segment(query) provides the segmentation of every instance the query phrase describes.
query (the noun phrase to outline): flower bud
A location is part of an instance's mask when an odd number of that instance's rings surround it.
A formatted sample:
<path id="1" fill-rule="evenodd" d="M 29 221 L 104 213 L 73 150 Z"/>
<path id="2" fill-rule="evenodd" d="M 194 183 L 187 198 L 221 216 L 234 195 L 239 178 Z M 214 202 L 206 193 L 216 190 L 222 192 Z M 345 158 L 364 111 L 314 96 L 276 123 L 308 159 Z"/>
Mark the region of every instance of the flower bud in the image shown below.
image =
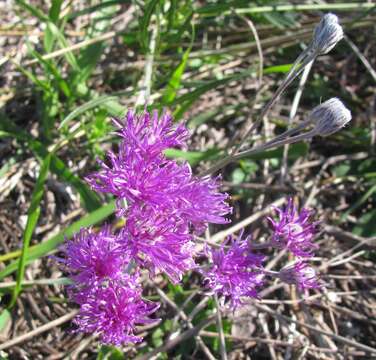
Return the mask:
<path id="1" fill-rule="evenodd" d="M 317 135 L 326 136 L 330 135 L 338 131 L 346 125 L 351 119 L 351 113 L 338 98 L 332 98 L 315 107 L 312 111 L 310 115 L 310 119 L 315 123 L 315 131 Z"/>
<path id="2" fill-rule="evenodd" d="M 306 263 L 301 261 L 284 268 L 279 272 L 278 276 L 280 280 L 288 284 L 295 285 L 301 290 L 313 288 L 319 288 L 320 286 L 316 275 L 315 270 Z"/>
<path id="3" fill-rule="evenodd" d="M 327 54 L 330 50 L 334 48 L 337 43 L 343 38 L 343 28 L 339 25 L 337 16 L 330 13 L 323 16 L 318 24 L 315 29 L 313 39 L 311 46 L 313 51 L 318 55 Z"/>

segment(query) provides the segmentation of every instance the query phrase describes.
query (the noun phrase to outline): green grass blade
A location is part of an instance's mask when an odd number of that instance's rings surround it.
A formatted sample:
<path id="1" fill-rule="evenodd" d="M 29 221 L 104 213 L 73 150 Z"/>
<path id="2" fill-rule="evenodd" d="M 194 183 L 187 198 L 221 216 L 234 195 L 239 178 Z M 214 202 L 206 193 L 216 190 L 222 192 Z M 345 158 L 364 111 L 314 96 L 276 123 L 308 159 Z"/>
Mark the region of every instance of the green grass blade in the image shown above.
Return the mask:
<path id="1" fill-rule="evenodd" d="M 147 50 L 149 47 L 149 40 L 148 29 L 151 18 L 153 13 L 156 6 L 159 2 L 161 0 L 152 0 L 146 5 L 145 10 L 143 16 L 142 16 L 140 28 L 141 44 L 142 44 L 144 49 Z"/>
<path id="2" fill-rule="evenodd" d="M 99 42 L 82 49 L 78 58 L 78 63 L 80 68 L 80 72 L 74 74 L 72 82 L 75 86 L 79 86 L 81 84 L 85 84 L 86 81 L 92 73 L 96 66 L 105 47 L 105 43 L 104 42 Z M 94 39 L 109 30 L 113 18 L 119 10 L 119 5 L 107 0 L 108 1 L 102 1 L 103 4 L 110 3 L 113 5 L 100 8 L 97 11 L 94 15 L 90 26 L 87 31 L 87 35 L 84 40 Z"/>
<path id="3" fill-rule="evenodd" d="M 36 85 L 42 90 L 47 93 L 53 91 L 48 83 L 48 82 L 40 80 L 32 73 L 21 66 L 18 63 L 14 62 L 13 63 L 18 70 L 25 76 L 28 78 Z"/>
<path id="4" fill-rule="evenodd" d="M 174 159 L 183 159 L 187 161 L 188 161 L 191 166 L 195 166 L 196 165 L 202 161 L 209 160 L 213 160 L 218 159 L 221 152 L 221 150 L 215 148 L 204 151 L 184 151 L 177 149 L 168 149 L 164 152 L 166 156 L 166 157 Z"/>
<path id="5" fill-rule="evenodd" d="M 56 155 L 52 155 L 51 160 L 51 171 L 57 175 L 62 180 L 72 185 L 80 195 L 81 200 L 85 208 L 90 212 L 100 207 L 101 203 L 96 193 L 91 190 L 81 179 L 74 175 L 60 158 Z M 47 156 L 48 152 L 41 142 L 34 139 L 12 123 L 2 115 L 0 125 L 0 136 L 8 134 L 12 137 L 17 139 L 21 142 L 24 142 L 36 156 L 42 159 Z"/>
<path id="6" fill-rule="evenodd" d="M 45 22 L 49 20 L 48 16 L 45 15 L 42 11 L 35 7 L 22 0 L 16 0 L 16 3 L 21 7 L 27 11 L 31 14 L 39 19 L 40 21 Z"/>
<path id="7" fill-rule="evenodd" d="M 190 52 L 191 48 L 188 48 L 184 53 L 182 60 L 178 66 L 173 73 L 168 83 L 165 91 L 163 95 L 163 103 L 168 104 L 173 103 L 171 102 L 175 99 L 178 89 L 179 89 L 182 76 L 186 67 Z"/>
<path id="8" fill-rule="evenodd" d="M 28 264 L 36 259 L 46 255 L 57 248 L 64 240 L 72 237 L 74 233 L 85 227 L 89 227 L 102 221 L 115 212 L 115 201 L 113 201 L 90 213 L 86 216 L 75 222 L 64 230 L 46 241 L 30 247 L 26 259 L 26 264 Z M 0 272 L 0 280 L 17 270 L 18 261 L 13 261 Z"/>
<path id="9" fill-rule="evenodd" d="M 38 62 L 44 66 L 45 73 L 50 74 L 55 80 L 63 94 L 68 98 L 72 97 L 72 93 L 68 85 L 68 84 L 63 78 L 59 71 L 50 60 L 46 60 L 36 51 L 31 47 L 29 42 L 26 42 L 29 51 L 38 61 Z"/>
<path id="10" fill-rule="evenodd" d="M 18 270 L 16 280 L 16 285 L 13 292 L 12 297 L 10 304 L 10 307 L 13 307 L 16 301 L 18 296 L 22 289 L 22 283 L 24 276 L 25 267 L 25 263 L 29 248 L 30 243 L 33 233 L 38 221 L 40 213 L 40 203 L 44 193 L 44 184 L 47 178 L 49 171 L 51 159 L 51 154 L 49 154 L 42 163 L 39 175 L 34 189 L 32 195 L 31 200 L 31 204 L 28 213 L 27 221 L 23 237 L 23 245 L 22 249 L 21 256 L 18 262 Z"/>
<path id="11" fill-rule="evenodd" d="M 225 78 L 218 80 L 214 80 L 207 82 L 202 85 L 198 86 L 193 90 L 177 98 L 174 103 L 178 105 L 177 109 L 174 113 L 174 118 L 178 120 L 183 116 L 184 112 L 188 110 L 192 106 L 194 102 L 198 100 L 200 96 L 207 92 L 220 86 L 224 85 L 233 80 L 238 80 L 250 75 L 255 71 L 251 70 L 247 70 L 234 75 L 229 76 Z"/>
<path id="12" fill-rule="evenodd" d="M 111 7 L 111 6 L 120 4 L 121 5 L 127 4 L 131 4 L 131 0 L 110 0 L 108 1 L 99 3 L 95 5 L 88 7 L 85 8 L 81 10 L 75 11 L 67 15 L 67 20 L 72 20 L 80 16 L 93 13 L 96 11 L 103 9 L 107 7 Z"/>
<path id="13" fill-rule="evenodd" d="M 60 129 L 66 125 L 72 120 L 83 113 L 98 106 L 105 104 L 107 102 L 113 101 L 117 100 L 117 97 L 113 96 L 109 96 L 105 95 L 107 96 L 102 96 L 94 99 L 78 107 L 64 118 L 61 123 L 59 127 L 59 129 Z"/>
<path id="14" fill-rule="evenodd" d="M 64 49 L 69 48 L 70 46 L 65 37 L 58 27 L 52 22 L 48 20 L 47 27 L 51 33 L 55 36 L 61 48 Z M 77 72 L 81 71 L 79 66 L 76 58 L 72 51 L 68 51 L 64 53 L 64 55 L 67 61 L 73 69 L 73 70 Z"/>
<path id="15" fill-rule="evenodd" d="M 63 4 L 63 0 L 52 0 L 51 6 L 49 12 L 49 17 L 52 22 L 57 23 L 59 19 L 62 5 Z"/>

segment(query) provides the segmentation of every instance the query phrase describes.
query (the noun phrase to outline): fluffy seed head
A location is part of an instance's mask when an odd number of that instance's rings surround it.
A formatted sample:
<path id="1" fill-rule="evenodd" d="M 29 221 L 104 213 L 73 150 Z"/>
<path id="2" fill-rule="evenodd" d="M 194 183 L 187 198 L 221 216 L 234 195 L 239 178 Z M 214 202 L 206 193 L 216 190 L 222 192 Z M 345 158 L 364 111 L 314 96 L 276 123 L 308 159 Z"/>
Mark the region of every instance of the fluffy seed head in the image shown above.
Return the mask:
<path id="1" fill-rule="evenodd" d="M 334 48 L 337 43 L 343 38 L 343 28 L 339 25 L 337 16 L 330 13 L 323 16 L 318 24 L 315 29 L 311 46 L 313 51 L 318 55 L 327 54 L 330 50 Z"/>
<path id="2" fill-rule="evenodd" d="M 315 123 L 315 131 L 318 135 L 323 136 L 327 136 L 332 134 L 338 131 L 351 121 L 351 113 L 338 98 L 332 98 L 315 107 L 312 111 L 310 115 L 310 119 Z"/>

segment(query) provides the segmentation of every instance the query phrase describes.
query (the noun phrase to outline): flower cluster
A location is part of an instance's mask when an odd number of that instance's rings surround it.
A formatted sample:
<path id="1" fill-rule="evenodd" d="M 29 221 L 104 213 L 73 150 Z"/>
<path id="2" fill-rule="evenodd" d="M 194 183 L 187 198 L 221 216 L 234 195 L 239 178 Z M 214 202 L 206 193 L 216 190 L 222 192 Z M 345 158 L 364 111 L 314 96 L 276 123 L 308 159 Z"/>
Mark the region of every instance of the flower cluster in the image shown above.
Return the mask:
<path id="1" fill-rule="evenodd" d="M 78 327 L 79 332 L 94 332 L 101 336 L 102 342 L 119 345 L 124 342 L 136 342 L 142 340 L 133 333 L 136 324 L 144 324 L 153 321 L 147 317 L 158 309 L 158 305 L 143 300 L 140 286 L 138 282 L 138 273 L 127 273 L 131 260 L 130 252 L 125 250 L 118 237 L 111 234 L 109 226 L 105 226 L 97 233 L 90 229 L 83 229 L 74 236 L 72 240 L 66 242 L 63 248 L 64 257 L 56 258 L 63 268 L 69 275 L 72 282 L 68 289 L 69 298 L 80 305 L 80 311 L 74 322 Z"/>
<path id="2" fill-rule="evenodd" d="M 222 300 L 228 300 L 231 308 L 235 308 L 243 303 L 242 298 L 258 298 L 258 290 L 265 282 L 268 277 L 276 277 L 286 283 L 296 285 L 300 291 L 320 287 L 314 269 L 310 267 L 304 259 L 312 257 L 316 246 L 313 242 L 314 236 L 317 231 L 318 223 L 311 221 L 311 211 L 303 208 L 299 213 L 290 198 L 285 209 L 275 208 L 279 216 L 278 220 L 268 218 L 272 226 L 273 231 L 270 242 L 262 244 L 252 244 L 249 236 L 244 238 L 242 232 L 237 238 L 231 237 L 218 248 L 207 249 L 206 254 L 210 261 L 210 266 L 199 271 L 203 274 L 206 286 L 211 292 L 223 296 Z M 299 258 L 296 263 L 285 267 L 278 272 L 267 270 L 262 266 L 266 256 L 257 254 L 253 251 L 271 247 L 281 250 L 285 249 Z"/>
<path id="3" fill-rule="evenodd" d="M 108 225 L 97 231 L 93 229 L 83 229 L 66 242 L 61 258 L 55 258 L 69 275 L 72 282 L 68 289 L 69 298 L 81 307 L 74 321 L 77 326 L 77 331 L 98 334 L 104 343 L 118 345 L 129 342 L 138 342 L 143 339 L 136 335 L 136 326 L 156 321 L 149 317 L 155 313 L 160 305 L 143 299 L 140 278 L 141 269 L 147 269 L 151 278 L 160 272 L 167 275 L 172 282 L 178 283 L 187 271 L 195 269 L 200 272 L 209 291 L 220 296 L 222 301 L 235 308 L 243 303 L 243 298 L 257 298 L 259 289 L 269 277 L 277 278 L 286 283 L 295 285 L 302 291 L 321 287 L 314 270 L 307 263 L 316 248 L 314 241 L 318 223 L 311 220 L 312 212 L 304 208 L 299 212 L 290 198 L 285 209 L 276 208 L 278 219 L 268 218 L 272 228 L 271 242 L 255 245 L 241 232 L 238 237 L 231 236 L 219 247 L 204 247 L 208 264 L 200 267 L 195 261 L 197 250 L 193 239 L 205 231 L 209 223 L 224 224 L 230 222 L 226 217 L 232 210 L 227 201 L 228 195 L 219 191 L 221 177 L 194 176 L 188 163 L 175 161 L 166 157 L 164 152 L 169 148 L 186 148 L 189 133 L 184 124 L 174 125 L 172 117 L 166 112 L 159 116 L 157 111 L 138 115 L 133 111 L 129 111 L 123 120 L 114 119 L 120 141 L 117 151 L 109 151 L 105 160 L 99 162 L 99 170 L 86 178 L 91 188 L 100 193 L 115 196 L 118 216 L 124 225 L 114 233 Z M 310 138 L 315 135 L 327 136 L 339 130 L 351 120 L 351 113 L 338 99 L 333 98 L 316 107 L 311 113 L 308 120 L 271 140 L 262 146 L 230 155 L 208 171 L 216 169 L 236 159 L 270 148 Z M 265 115 L 287 87 L 315 57 L 329 52 L 343 37 L 343 31 L 335 14 L 326 14 L 315 29 L 311 44 L 296 60 L 284 81 L 261 113 L 260 119 Z M 265 256 L 255 251 L 268 247 L 291 253 L 297 260 L 279 271 L 272 271 L 263 265 Z M 292 136 L 313 123 L 314 130 Z"/>
<path id="4" fill-rule="evenodd" d="M 118 215 L 127 217 L 126 225 L 120 235 L 123 244 L 139 264 L 148 267 L 152 273 L 159 271 L 166 273 L 172 281 L 178 282 L 186 271 L 194 267 L 192 239 L 192 233 L 199 234 L 205 230 L 208 223 L 224 224 L 229 221 L 224 217 L 232 210 L 226 202 L 228 196 L 219 192 L 219 180 L 208 177 L 200 178 L 194 176 L 187 162 L 180 163 L 166 158 L 163 151 L 172 146 L 185 147 L 189 135 L 187 130 L 183 125 L 173 126 L 171 116 L 166 113 L 159 117 L 157 111 L 151 115 L 146 112 L 139 116 L 130 110 L 123 122 L 116 120 L 115 124 L 119 127 L 118 133 L 122 140 L 117 154 L 110 152 L 108 156 L 108 164 L 101 162 L 101 170 L 87 177 L 87 181 L 96 191 L 113 194 L 117 199 Z"/>
<path id="5" fill-rule="evenodd" d="M 318 222 L 311 222 L 312 212 L 304 207 L 299 213 L 293 203 L 291 197 L 288 201 L 287 206 L 283 209 L 275 208 L 279 216 L 278 221 L 268 217 L 268 219 L 271 224 L 273 232 L 271 239 L 271 246 L 280 249 L 285 249 L 297 257 L 297 262 L 284 268 L 278 273 L 278 277 L 283 281 L 289 284 L 295 284 L 301 290 L 305 290 L 311 288 L 319 288 L 319 283 L 316 277 L 314 269 L 307 264 L 307 259 L 311 258 L 315 249 L 318 247 L 312 242 L 318 230 Z"/>
<path id="6" fill-rule="evenodd" d="M 66 243 L 63 249 L 64 256 L 58 259 L 64 270 L 68 272 L 73 283 L 68 290 L 69 297 L 80 306 L 80 311 L 75 321 L 79 331 L 99 334 L 103 342 L 117 345 L 126 342 L 136 342 L 142 340 L 133 333 L 136 325 L 150 322 L 149 316 L 157 310 L 158 304 L 150 303 L 142 298 L 142 290 L 138 282 L 139 269 L 147 268 L 152 276 L 159 272 L 163 272 L 175 283 L 179 282 L 185 272 L 195 268 L 193 238 L 194 234 L 201 234 L 206 228 L 208 223 L 223 224 L 229 222 L 225 217 L 232 210 L 226 202 L 228 196 L 219 192 L 219 178 L 213 179 L 209 177 L 200 178 L 193 176 L 189 164 L 185 162 L 180 163 L 166 158 L 163 151 L 171 147 L 185 147 L 189 134 L 184 125 L 173 126 L 171 116 L 166 113 L 159 117 L 157 112 L 138 115 L 130 110 L 123 121 L 115 120 L 121 142 L 117 153 L 108 152 L 108 161 L 101 161 L 99 171 L 87 177 L 88 182 L 95 191 L 115 195 L 117 203 L 117 216 L 126 218 L 125 225 L 115 235 L 107 225 L 96 233 L 91 229 L 82 230 Z"/>
<path id="7" fill-rule="evenodd" d="M 148 113 L 138 116 L 130 111 L 127 116 L 124 124 L 118 121 L 114 123 L 120 128 L 118 133 L 122 138 L 118 154 L 109 153 L 109 165 L 101 161 L 101 170 L 86 179 L 95 191 L 112 194 L 117 197 L 118 210 L 120 215 L 127 215 L 135 207 L 146 208 L 151 211 L 172 215 L 184 222 L 186 226 L 198 233 L 203 233 L 208 223 L 224 224 L 228 221 L 224 217 L 232 210 L 226 202 L 227 194 L 223 194 L 218 191 L 219 184 L 218 179 L 213 179 L 209 177 L 201 178 L 193 176 L 190 166 L 185 162 L 180 164 L 173 160 L 167 159 L 163 152 L 167 148 L 173 146 L 184 146 L 189 134 L 183 124 L 175 128 L 172 125 L 172 117 L 167 114 L 162 115 L 159 120 L 157 112 L 151 117 Z M 124 207 L 124 200 L 126 200 L 128 207 Z"/>

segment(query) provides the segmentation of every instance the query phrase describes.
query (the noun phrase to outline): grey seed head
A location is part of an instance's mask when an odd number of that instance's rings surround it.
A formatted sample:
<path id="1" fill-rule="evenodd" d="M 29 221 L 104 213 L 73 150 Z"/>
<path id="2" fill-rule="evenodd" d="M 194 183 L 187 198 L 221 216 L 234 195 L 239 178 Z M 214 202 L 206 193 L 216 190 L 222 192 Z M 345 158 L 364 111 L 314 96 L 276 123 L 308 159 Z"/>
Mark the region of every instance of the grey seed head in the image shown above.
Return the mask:
<path id="1" fill-rule="evenodd" d="M 342 39 L 344 35 L 343 30 L 341 26 L 338 22 L 338 18 L 335 14 L 328 13 L 322 17 L 319 23 L 315 28 L 312 42 L 311 46 L 313 51 L 319 55 L 327 54 L 330 50 L 334 48 L 337 43 Z"/>
<path id="2" fill-rule="evenodd" d="M 332 134 L 338 131 L 346 125 L 351 119 L 351 113 L 338 98 L 332 98 L 315 107 L 312 111 L 310 115 L 310 119 L 315 123 L 314 131 L 319 135 L 323 136 L 327 136 Z"/>

